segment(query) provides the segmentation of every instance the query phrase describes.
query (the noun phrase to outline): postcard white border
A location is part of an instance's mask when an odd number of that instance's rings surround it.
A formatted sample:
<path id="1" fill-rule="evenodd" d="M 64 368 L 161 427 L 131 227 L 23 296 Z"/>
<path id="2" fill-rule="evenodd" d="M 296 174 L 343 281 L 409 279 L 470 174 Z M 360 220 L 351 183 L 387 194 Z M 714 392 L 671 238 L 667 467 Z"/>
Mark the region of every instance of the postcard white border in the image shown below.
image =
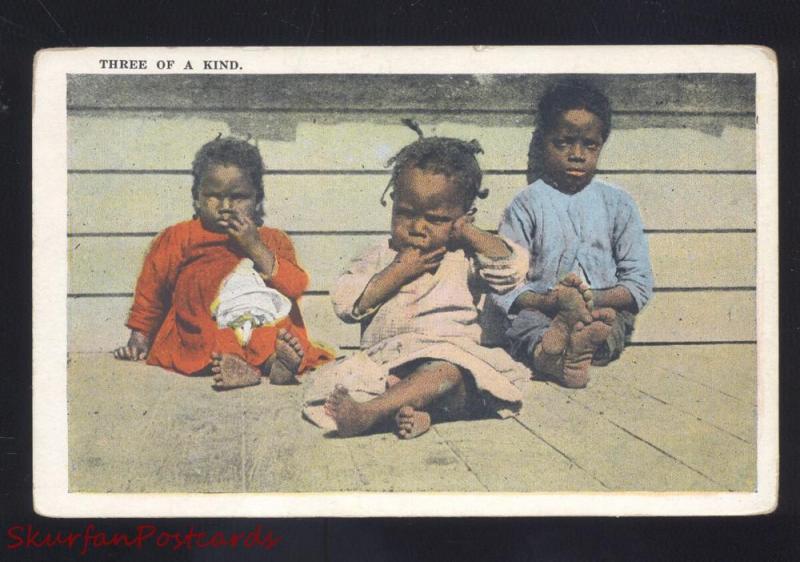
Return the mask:
<path id="1" fill-rule="evenodd" d="M 37 53 L 34 72 L 33 135 L 33 506 L 38 514 L 56 517 L 159 517 L 204 516 L 222 517 L 409 516 L 672 515 L 737 515 L 767 513 L 776 508 L 778 495 L 778 163 L 777 66 L 775 53 L 759 46 L 473 47 L 137 48 L 52 49 Z M 67 356 L 67 195 L 66 74 L 100 73 L 98 59 L 162 59 L 177 58 L 238 59 L 246 74 L 329 73 L 392 74 L 612 73 L 623 74 L 702 73 L 756 73 L 757 157 L 757 414 L 757 491 L 753 493 L 472 493 L 156 494 L 98 494 L 68 493 L 66 360 Z M 104 74 L 182 74 L 180 67 L 172 70 L 103 70 Z M 231 71 L 193 71 L 223 74 Z"/>

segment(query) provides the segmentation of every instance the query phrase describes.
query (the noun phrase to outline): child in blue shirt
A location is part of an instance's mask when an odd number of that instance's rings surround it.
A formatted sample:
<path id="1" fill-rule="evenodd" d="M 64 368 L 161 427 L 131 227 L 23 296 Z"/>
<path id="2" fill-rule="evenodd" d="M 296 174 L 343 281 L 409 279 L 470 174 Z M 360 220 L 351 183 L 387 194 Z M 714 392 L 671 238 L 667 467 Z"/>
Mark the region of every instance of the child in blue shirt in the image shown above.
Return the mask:
<path id="1" fill-rule="evenodd" d="M 508 318 L 505 335 L 511 355 L 532 367 L 535 373 L 552 378 L 565 386 L 579 388 L 589 383 L 589 365 L 604 365 L 619 357 L 632 332 L 635 317 L 652 295 L 653 279 L 648 248 L 637 206 L 624 191 L 594 178 L 600 154 L 611 130 L 611 108 L 607 97 L 589 84 L 578 80 L 556 82 L 545 93 L 539 103 L 531 149 L 530 185 L 516 196 L 503 214 L 498 234 L 529 248 L 530 260 L 527 282 L 511 292 L 493 297 Z"/>

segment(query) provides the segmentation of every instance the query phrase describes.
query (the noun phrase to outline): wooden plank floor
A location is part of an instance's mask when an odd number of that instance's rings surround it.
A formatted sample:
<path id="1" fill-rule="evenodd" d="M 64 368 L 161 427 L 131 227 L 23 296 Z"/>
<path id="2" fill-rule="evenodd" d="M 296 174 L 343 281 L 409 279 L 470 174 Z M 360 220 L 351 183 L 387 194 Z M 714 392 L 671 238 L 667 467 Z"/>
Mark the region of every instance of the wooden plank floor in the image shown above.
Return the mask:
<path id="1" fill-rule="evenodd" d="M 629 348 L 621 361 L 596 371 L 588 389 L 568 390 L 549 383 L 532 381 L 524 385 L 525 406 L 519 418 L 441 424 L 420 438 L 406 443 L 387 433 L 343 440 L 325 433 L 300 418 L 302 386 L 276 387 L 266 384 L 224 393 L 213 392 L 208 378 L 187 378 L 148 366 L 115 361 L 108 353 L 70 353 L 68 372 L 69 430 L 69 485 L 72 492 L 287 492 L 376 491 L 548 492 L 559 491 L 754 491 L 756 478 L 755 345 L 679 345 Z"/>

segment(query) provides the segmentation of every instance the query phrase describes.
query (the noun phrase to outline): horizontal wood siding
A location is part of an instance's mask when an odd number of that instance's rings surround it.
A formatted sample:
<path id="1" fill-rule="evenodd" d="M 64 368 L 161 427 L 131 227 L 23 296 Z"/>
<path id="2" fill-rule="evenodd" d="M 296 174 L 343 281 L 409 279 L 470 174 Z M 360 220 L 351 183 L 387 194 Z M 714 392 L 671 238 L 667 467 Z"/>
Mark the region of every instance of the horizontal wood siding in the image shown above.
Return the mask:
<path id="1" fill-rule="evenodd" d="M 348 350 L 358 344 L 358 327 L 339 322 L 333 314 L 327 294 L 340 271 L 354 255 L 388 235 L 389 211 L 377 202 L 388 179 L 387 159 L 416 136 L 399 122 L 402 117 L 416 117 L 426 134 L 478 139 L 486 152 L 480 158 L 491 197 L 479 203 L 478 224 L 495 229 L 502 210 L 526 183 L 527 150 L 533 125 L 532 101 L 542 92 L 543 76 L 299 76 L 176 77 L 169 81 L 143 76 L 71 76 L 68 89 L 69 291 L 69 349 L 73 351 L 107 351 L 127 339 L 124 323 L 141 260 L 154 233 L 191 216 L 190 168 L 196 149 L 219 134 L 251 137 L 266 161 L 266 224 L 288 231 L 313 281 L 301 304 L 313 337 Z M 681 343 L 746 342 L 755 340 L 755 149 L 754 78 L 747 75 L 597 77 L 615 106 L 614 130 L 599 162 L 604 179 L 625 189 L 638 203 L 649 237 L 658 293 L 640 318 L 634 338 L 638 345 Z"/>

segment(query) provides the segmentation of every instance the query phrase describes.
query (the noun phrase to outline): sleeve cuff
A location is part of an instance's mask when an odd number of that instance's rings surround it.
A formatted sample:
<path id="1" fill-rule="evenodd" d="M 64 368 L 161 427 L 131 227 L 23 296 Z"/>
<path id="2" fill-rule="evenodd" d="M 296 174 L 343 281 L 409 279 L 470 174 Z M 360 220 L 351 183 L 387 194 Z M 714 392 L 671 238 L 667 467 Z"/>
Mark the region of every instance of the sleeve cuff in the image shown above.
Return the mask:
<path id="1" fill-rule="evenodd" d="M 529 258 L 527 250 L 518 244 L 502 236 L 500 237 L 510 251 L 510 255 L 502 257 L 488 257 L 481 254 L 476 254 L 478 274 L 496 293 L 507 293 L 523 283 L 529 268 Z"/>
<path id="2" fill-rule="evenodd" d="M 629 281 L 618 281 L 618 285 L 626 288 L 630 293 L 637 307 L 637 311 L 641 312 L 649 300 L 652 293 L 651 291 L 646 291 L 640 286 Z"/>
<path id="3" fill-rule="evenodd" d="M 511 308 L 519 295 L 531 289 L 529 284 L 523 284 L 504 294 L 495 294 L 491 296 L 496 305 L 500 307 L 507 316 Z"/>

